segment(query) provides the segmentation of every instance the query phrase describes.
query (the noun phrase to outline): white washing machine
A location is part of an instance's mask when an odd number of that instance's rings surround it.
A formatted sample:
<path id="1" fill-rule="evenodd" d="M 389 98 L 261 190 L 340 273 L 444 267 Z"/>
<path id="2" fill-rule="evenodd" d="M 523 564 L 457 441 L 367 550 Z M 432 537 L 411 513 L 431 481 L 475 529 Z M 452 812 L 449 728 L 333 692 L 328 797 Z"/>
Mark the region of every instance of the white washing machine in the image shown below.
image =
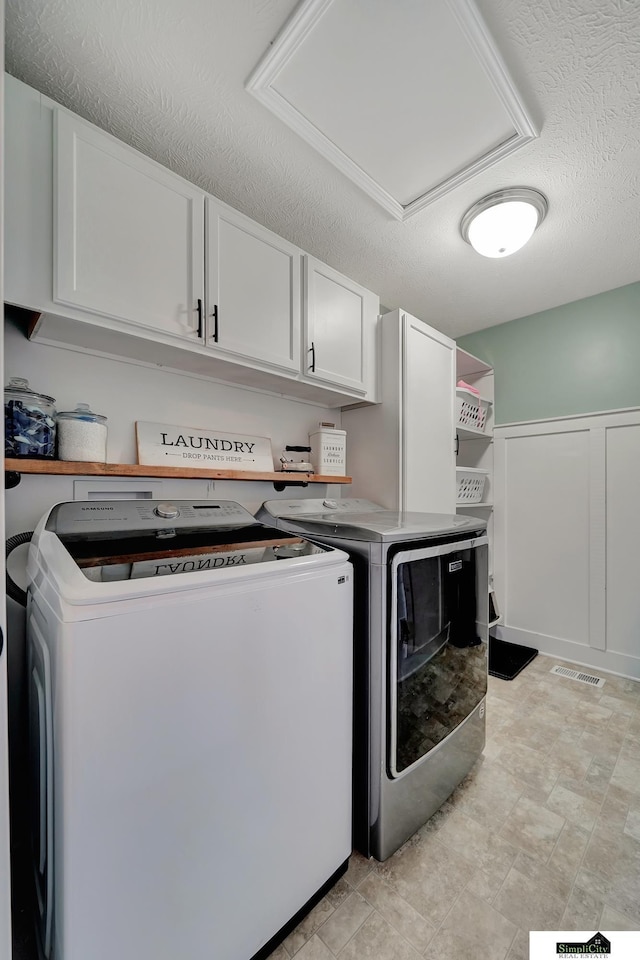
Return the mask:
<path id="1" fill-rule="evenodd" d="M 265 502 L 257 515 L 262 520 L 348 552 L 354 565 L 355 587 L 354 676 L 354 844 L 365 854 L 384 861 L 441 806 L 479 758 L 485 743 L 485 697 L 487 686 L 488 605 L 488 545 L 485 520 L 464 516 L 392 511 L 364 499 L 347 498 L 339 500 L 274 500 Z"/>
<path id="2" fill-rule="evenodd" d="M 68 502 L 55 506 L 38 524 L 29 552 L 28 626 L 33 856 L 41 953 L 52 960 L 243 960 L 266 956 L 345 869 L 351 848 L 352 573 L 346 554 L 260 524 L 241 505 L 227 501 L 134 501 Z"/>

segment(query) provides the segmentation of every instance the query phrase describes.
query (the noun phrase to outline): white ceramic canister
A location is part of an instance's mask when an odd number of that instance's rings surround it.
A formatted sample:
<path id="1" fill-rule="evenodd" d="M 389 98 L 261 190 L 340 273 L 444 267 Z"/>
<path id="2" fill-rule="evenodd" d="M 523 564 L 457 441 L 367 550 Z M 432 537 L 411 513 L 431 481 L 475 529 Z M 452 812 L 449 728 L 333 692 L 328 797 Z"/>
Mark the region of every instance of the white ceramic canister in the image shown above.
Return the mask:
<path id="1" fill-rule="evenodd" d="M 317 430 L 309 434 L 309 441 L 311 448 L 311 461 L 313 465 L 314 472 L 321 475 L 346 475 L 346 430 L 336 429 L 334 423 L 320 422 Z"/>
<path id="2" fill-rule="evenodd" d="M 78 403 L 74 411 L 66 411 L 57 413 L 58 455 L 59 460 L 94 462 L 106 462 L 107 428 L 107 417 L 93 413 L 87 403 Z"/>

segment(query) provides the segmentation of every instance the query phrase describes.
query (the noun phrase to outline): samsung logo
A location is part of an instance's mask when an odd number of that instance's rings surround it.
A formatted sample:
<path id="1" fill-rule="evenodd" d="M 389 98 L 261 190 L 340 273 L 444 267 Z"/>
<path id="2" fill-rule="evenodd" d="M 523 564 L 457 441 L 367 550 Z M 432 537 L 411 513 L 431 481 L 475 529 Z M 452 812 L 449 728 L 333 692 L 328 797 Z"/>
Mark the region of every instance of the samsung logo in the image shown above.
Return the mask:
<path id="1" fill-rule="evenodd" d="M 107 507 L 86 507 L 82 506 L 80 510 L 87 511 L 112 511 L 115 509 L 111 506 Z"/>

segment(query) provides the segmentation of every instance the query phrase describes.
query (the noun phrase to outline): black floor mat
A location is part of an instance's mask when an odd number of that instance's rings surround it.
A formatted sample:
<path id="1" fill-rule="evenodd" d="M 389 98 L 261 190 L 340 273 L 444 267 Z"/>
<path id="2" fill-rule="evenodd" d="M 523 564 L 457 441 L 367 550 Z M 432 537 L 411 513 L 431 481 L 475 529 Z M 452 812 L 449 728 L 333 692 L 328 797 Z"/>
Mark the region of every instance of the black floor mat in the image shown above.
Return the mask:
<path id="1" fill-rule="evenodd" d="M 537 649 L 489 637 L 489 648 L 488 671 L 491 676 L 506 680 L 513 680 L 538 654 Z"/>

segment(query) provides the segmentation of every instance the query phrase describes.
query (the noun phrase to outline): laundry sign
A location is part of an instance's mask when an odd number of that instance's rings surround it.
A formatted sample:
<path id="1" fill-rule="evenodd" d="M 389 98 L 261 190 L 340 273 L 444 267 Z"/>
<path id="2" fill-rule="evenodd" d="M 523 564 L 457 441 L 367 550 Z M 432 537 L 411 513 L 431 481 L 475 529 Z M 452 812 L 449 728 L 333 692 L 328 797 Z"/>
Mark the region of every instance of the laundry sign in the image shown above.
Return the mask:
<path id="1" fill-rule="evenodd" d="M 216 468 L 243 471 L 270 472 L 274 470 L 270 438 L 243 435 L 183 426 L 136 421 L 138 463 L 144 465 L 183 467 L 207 469 Z"/>
<path id="2" fill-rule="evenodd" d="M 167 558 L 136 562 L 132 564 L 130 579 L 145 578 L 170 575 L 181 573 L 189 573 L 244 566 L 261 562 L 265 554 L 266 548 L 262 546 L 258 548 L 250 548 L 243 550 L 236 550 L 229 552 L 217 552 L 209 554 L 199 554 L 191 556 L 175 556 Z"/>

